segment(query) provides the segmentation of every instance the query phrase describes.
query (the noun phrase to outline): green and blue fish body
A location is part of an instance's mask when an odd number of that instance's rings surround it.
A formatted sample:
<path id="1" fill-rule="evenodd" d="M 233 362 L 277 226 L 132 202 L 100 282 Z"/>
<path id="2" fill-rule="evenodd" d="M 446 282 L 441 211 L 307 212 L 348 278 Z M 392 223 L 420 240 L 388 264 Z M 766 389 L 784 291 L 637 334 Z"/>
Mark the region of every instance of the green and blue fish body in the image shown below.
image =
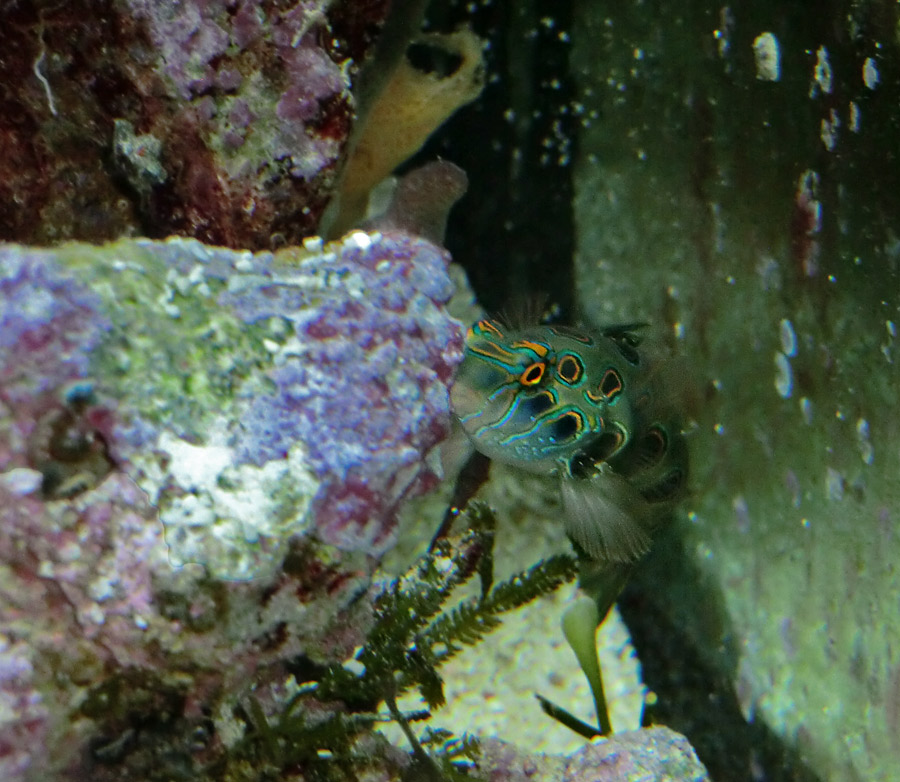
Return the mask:
<path id="1" fill-rule="evenodd" d="M 651 361 L 640 348 L 639 325 L 611 326 L 594 333 L 560 326 L 540 326 L 511 329 L 496 320 L 481 320 L 468 330 L 465 356 L 451 392 L 452 407 L 476 449 L 489 458 L 538 474 L 559 476 L 567 534 L 589 559 L 601 562 L 629 563 L 647 551 L 655 530 L 686 482 L 687 454 L 676 409 L 670 403 L 659 361 Z"/>

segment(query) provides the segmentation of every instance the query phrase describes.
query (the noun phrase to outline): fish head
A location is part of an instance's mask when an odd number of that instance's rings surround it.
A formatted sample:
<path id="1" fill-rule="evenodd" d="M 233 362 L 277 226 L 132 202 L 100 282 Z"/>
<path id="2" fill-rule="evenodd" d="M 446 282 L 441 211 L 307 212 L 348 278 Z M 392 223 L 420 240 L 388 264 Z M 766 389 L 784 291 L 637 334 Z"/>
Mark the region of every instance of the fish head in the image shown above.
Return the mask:
<path id="1" fill-rule="evenodd" d="M 545 326 L 511 330 L 497 320 L 481 320 L 467 331 L 465 355 L 451 391 L 451 401 L 454 412 L 477 449 L 490 458 L 534 472 L 549 473 L 584 448 L 586 442 L 603 432 L 605 412 L 616 399 L 619 389 L 615 378 L 607 376 L 604 394 L 591 384 L 589 364 L 596 361 L 589 349 L 595 347 L 590 337 Z"/>

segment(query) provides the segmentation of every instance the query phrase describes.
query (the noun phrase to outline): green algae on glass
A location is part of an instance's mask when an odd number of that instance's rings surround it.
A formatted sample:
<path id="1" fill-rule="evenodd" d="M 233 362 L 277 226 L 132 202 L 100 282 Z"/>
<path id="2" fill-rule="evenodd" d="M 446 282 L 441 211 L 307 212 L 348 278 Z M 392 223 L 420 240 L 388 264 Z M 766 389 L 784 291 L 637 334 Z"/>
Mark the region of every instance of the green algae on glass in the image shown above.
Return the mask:
<path id="1" fill-rule="evenodd" d="M 747 716 L 766 721 L 824 779 L 869 779 L 890 777 L 900 758 L 900 627 L 895 616 L 900 540 L 894 531 L 900 499 L 897 348 L 900 179 L 896 134 L 900 112 L 897 4 L 837 2 L 814 12 L 800 3 L 759 3 L 743 8 L 704 3 L 685 8 L 661 4 L 609 7 L 579 2 L 573 63 L 586 111 L 576 172 L 577 267 L 580 304 L 594 323 L 639 316 L 667 326 L 672 344 L 690 358 L 697 394 L 692 496 L 681 530 L 703 579 L 721 593 L 728 622 L 712 623 L 703 603 L 684 601 L 685 587 L 659 582 L 653 593 L 732 682 Z M 763 45 L 771 57 L 760 64 Z"/>

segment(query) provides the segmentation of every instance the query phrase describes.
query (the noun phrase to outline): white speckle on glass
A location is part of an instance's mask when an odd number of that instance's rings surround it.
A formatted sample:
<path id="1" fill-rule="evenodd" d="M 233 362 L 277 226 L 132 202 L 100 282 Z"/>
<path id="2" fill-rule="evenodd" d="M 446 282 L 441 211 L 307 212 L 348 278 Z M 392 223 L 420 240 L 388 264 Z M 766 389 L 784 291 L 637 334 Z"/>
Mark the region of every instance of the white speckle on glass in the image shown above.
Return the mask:
<path id="1" fill-rule="evenodd" d="M 763 32 L 754 39 L 753 45 L 756 67 L 756 78 L 764 81 L 778 81 L 780 77 L 780 51 L 777 39 L 771 32 Z"/>

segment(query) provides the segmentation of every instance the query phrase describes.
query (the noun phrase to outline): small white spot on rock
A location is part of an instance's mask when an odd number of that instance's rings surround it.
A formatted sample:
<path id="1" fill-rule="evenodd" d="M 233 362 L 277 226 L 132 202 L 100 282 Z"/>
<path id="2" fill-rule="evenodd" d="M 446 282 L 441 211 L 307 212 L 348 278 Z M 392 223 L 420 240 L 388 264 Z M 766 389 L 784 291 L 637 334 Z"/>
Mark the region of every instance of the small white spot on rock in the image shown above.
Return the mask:
<path id="1" fill-rule="evenodd" d="M 42 484 L 43 476 L 38 470 L 21 467 L 19 468 L 14 468 L 5 473 L 0 474 L 0 482 L 10 493 L 20 496 L 31 494 L 39 490 Z"/>
<path id="2" fill-rule="evenodd" d="M 84 612 L 84 616 L 94 623 L 94 624 L 101 625 L 105 623 L 105 615 L 99 605 L 94 603 Z"/>
<path id="3" fill-rule="evenodd" d="M 372 243 L 372 239 L 368 233 L 361 231 L 354 231 L 346 236 L 343 242 L 345 246 L 355 246 L 363 250 L 368 248 Z"/>
<path id="4" fill-rule="evenodd" d="M 311 253 L 320 253 L 323 247 L 324 243 L 322 238 L 318 236 L 311 236 L 303 239 L 302 244 L 305 250 Z"/>
<path id="5" fill-rule="evenodd" d="M 237 271 L 246 273 L 250 272 L 254 269 L 254 265 L 251 254 L 249 255 L 239 257 L 235 262 L 234 266 Z"/>
<path id="6" fill-rule="evenodd" d="M 92 599 L 99 603 L 109 599 L 114 596 L 115 592 L 114 588 L 114 584 L 107 575 L 102 575 L 89 584 L 88 591 Z"/>

